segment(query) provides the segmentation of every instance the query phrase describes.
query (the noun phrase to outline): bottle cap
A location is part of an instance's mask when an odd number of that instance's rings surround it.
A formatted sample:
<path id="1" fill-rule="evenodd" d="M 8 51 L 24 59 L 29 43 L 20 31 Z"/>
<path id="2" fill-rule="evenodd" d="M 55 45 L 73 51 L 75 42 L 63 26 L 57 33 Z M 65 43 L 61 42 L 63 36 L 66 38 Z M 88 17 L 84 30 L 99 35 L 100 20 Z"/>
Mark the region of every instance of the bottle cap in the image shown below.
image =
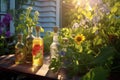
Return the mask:
<path id="1" fill-rule="evenodd" d="M 56 34 L 58 31 L 58 27 L 55 26 L 53 29 Z"/>
<path id="2" fill-rule="evenodd" d="M 19 34 L 18 35 L 18 40 L 21 40 L 23 35 L 21 33 Z"/>
<path id="3" fill-rule="evenodd" d="M 40 26 L 36 26 L 36 31 L 39 32 L 40 30 Z"/>

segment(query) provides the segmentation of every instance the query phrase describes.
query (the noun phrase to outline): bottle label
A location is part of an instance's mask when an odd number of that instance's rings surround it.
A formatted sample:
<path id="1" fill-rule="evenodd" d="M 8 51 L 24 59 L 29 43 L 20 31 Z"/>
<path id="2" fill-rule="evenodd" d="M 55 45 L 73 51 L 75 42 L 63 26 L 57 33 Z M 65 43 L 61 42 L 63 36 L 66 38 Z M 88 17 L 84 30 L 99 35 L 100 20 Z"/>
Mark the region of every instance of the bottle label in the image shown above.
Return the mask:
<path id="1" fill-rule="evenodd" d="M 43 63 L 43 45 L 41 40 L 33 40 L 32 53 L 33 59 L 33 63 L 31 63 L 35 66 L 41 66 Z"/>

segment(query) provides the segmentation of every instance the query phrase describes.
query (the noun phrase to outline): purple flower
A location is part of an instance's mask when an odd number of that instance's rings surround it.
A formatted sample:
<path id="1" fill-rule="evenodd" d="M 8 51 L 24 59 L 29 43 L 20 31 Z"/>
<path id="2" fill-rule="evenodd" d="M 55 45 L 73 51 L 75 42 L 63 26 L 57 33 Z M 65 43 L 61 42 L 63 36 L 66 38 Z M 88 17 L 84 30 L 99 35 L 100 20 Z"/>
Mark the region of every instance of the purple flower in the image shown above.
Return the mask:
<path id="1" fill-rule="evenodd" d="M 3 27 L 4 27 L 3 21 L 2 23 L 0 20 L 0 28 Z"/>
<path id="2" fill-rule="evenodd" d="M 2 22 L 7 26 L 10 22 L 12 20 L 12 16 L 9 14 L 5 14 L 5 15 Z"/>
<path id="3" fill-rule="evenodd" d="M 65 52 L 64 51 L 60 51 L 60 55 L 63 56 L 65 55 Z"/>
<path id="4" fill-rule="evenodd" d="M 6 37 L 10 37 L 10 31 L 8 31 L 5 33 Z"/>
<path id="5" fill-rule="evenodd" d="M 2 34 L 2 30 L 0 28 L 0 36 Z"/>

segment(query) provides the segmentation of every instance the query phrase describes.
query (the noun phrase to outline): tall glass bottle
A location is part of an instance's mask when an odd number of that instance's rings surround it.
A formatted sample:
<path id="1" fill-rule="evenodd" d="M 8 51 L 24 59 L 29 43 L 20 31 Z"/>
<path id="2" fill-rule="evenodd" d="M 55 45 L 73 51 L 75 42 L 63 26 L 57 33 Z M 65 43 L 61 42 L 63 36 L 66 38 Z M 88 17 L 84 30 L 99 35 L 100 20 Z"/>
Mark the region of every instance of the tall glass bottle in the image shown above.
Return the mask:
<path id="1" fill-rule="evenodd" d="M 55 57 L 58 56 L 58 43 L 59 45 L 58 38 L 58 27 L 54 27 L 53 30 L 54 30 L 53 41 L 51 45 L 50 46 L 50 53 L 51 59 L 53 58 L 57 58 Z"/>
<path id="2" fill-rule="evenodd" d="M 36 36 L 33 41 L 32 50 L 32 54 L 33 58 L 32 63 L 33 66 L 42 66 L 43 62 L 43 40 L 40 36 L 40 27 L 38 26 L 36 26 Z"/>
<path id="3" fill-rule="evenodd" d="M 33 39 L 35 38 L 32 33 L 33 29 L 33 27 L 28 27 L 28 36 L 26 38 L 26 63 L 32 63 L 32 51 Z"/>
<path id="4" fill-rule="evenodd" d="M 24 43 L 22 41 L 23 35 L 22 34 L 18 34 L 18 41 L 16 45 L 15 46 L 15 64 L 21 64 L 25 62 L 25 58 L 24 47 Z"/>

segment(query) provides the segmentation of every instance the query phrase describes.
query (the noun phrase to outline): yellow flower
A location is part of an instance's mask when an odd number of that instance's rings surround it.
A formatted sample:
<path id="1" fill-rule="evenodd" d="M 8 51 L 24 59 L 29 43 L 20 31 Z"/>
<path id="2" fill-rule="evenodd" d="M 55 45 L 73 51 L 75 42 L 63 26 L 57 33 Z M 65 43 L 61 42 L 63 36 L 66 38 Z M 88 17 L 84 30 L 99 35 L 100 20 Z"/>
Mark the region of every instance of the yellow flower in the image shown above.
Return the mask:
<path id="1" fill-rule="evenodd" d="M 40 32 L 44 32 L 44 28 L 40 27 Z"/>
<path id="2" fill-rule="evenodd" d="M 77 43 L 78 44 L 79 44 L 85 40 L 85 36 L 82 34 L 78 34 L 78 35 L 74 37 L 76 38 L 74 38 Z"/>

